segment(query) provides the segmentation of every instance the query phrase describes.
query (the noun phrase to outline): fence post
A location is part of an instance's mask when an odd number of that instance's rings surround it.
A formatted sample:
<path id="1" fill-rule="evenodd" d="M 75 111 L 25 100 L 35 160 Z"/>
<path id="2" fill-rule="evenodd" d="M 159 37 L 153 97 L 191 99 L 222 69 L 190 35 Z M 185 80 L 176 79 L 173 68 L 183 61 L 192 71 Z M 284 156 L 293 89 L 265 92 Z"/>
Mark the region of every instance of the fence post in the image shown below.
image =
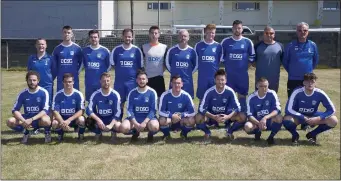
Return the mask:
<path id="1" fill-rule="evenodd" d="M 9 54 L 8 41 L 6 41 L 6 68 L 8 71 L 9 67 Z"/>

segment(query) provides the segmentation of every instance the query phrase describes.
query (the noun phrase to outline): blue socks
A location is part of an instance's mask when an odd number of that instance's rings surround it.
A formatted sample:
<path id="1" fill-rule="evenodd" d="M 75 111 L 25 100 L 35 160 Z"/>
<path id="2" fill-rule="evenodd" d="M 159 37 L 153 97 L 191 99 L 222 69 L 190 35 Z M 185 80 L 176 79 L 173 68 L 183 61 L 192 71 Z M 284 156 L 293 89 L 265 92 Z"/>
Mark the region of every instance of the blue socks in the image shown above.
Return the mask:
<path id="1" fill-rule="evenodd" d="M 246 104 L 247 104 L 246 101 L 246 97 L 240 97 L 242 98 L 238 98 L 238 99 L 240 103 L 241 108 L 241 112 L 246 112 L 247 111 Z"/>
<path id="2" fill-rule="evenodd" d="M 297 131 L 296 130 L 297 125 L 293 122 L 289 120 L 283 120 L 283 126 L 291 133 L 293 137 L 298 137 L 299 135 Z"/>
<path id="3" fill-rule="evenodd" d="M 44 130 L 45 134 L 50 134 L 51 132 L 50 131 L 51 127 L 50 126 L 46 126 L 45 128 L 44 126 Z"/>
<path id="4" fill-rule="evenodd" d="M 227 130 L 231 128 L 231 125 L 232 121 L 230 120 L 226 120 L 224 124 L 225 124 L 226 131 Z"/>
<path id="5" fill-rule="evenodd" d="M 227 133 L 231 134 L 235 131 L 239 130 L 240 129 L 244 126 L 245 123 L 244 122 L 242 123 L 235 121 L 232 125 L 230 129 L 228 129 Z"/>
<path id="6" fill-rule="evenodd" d="M 23 132 L 24 131 L 24 127 L 20 125 L 15 125 L 17 126 L 13 127 L 10 128 L 16 132 Z"/>
<path id="7" fill-rule="evenodd" d="M 161 132 L 165 135 L 163 136 L 170 136 L 170 129 L 169 125 L 165 126 L 160 126 L 160 128 Z"/>
<path id="8" fill-rule="evenodd" d="M 318 127 L 314 129 L 314 130 L 310 132 L 311 136 L 315 137 L 319 134 L 323 132 L 333 128 L 334 127 L 331 127 L 325 124 L 320 124 L 322 125 L 318 125 Z"/>
<path id="9" fill-rule="evenodd" d="M 251 132 L 247 132 L 247 134 L 252 135 L 252 134 L 256 134 L 261 132 L 260 129 L 257 128 L 257 129 L 252 130 Z"/>
<path id="10" fill-rule="evenodd" d="M 153 136 L 158 133 L 158 131 L 154 132 L 153 131 L 149 131 L 148 134 L 148 136 Z"/>
<path id="11" fill-rule="evenodd" d="M 199 123 L 201 124 L 196 124 L 196 127 L 204 132 L 205 134 L 210 135 L 211 135 L 211 131 L 210 131 L 205 123 Z"/>
<path id="12" fill-rule="evenodd" d="M 182 127 L 181 125 L 182 135 L 186 137 L 187 137 L 187 134 L 194 128 L 192 127 L 191 127 L 183 125 Z"/>
<path id="13" fill-rule="evenodd" d="M 78 130 L 78 134 L 84 134 L 85 130 L 85 126 L 83 125 L 78 125 L 79 129 Z"/>
<path id="14" fill-rule="evenodd" d="M 269 138 L 273 138 L 278 132 L 281 128 L 282 124 L 283 123 L 280 123 L 272 122 L 271 127 L 271 132 L 269 136 Z"/>

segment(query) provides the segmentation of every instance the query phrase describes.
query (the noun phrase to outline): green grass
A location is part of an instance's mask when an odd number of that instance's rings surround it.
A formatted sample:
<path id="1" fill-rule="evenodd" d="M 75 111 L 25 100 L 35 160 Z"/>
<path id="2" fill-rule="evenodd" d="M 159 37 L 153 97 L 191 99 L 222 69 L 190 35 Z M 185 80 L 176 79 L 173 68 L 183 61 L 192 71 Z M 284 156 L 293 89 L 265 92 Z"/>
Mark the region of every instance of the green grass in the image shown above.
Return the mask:
<path id="1" fill-rule="evenodd" d="M 281 130 L 276 137 L 277 145 L 269 148 L 264 140 L 268 136 L 268 132 L 263 133 L 261 142 L 253 142 L 253 136 L 246 135 L 244 131 L 235 132 L 236 140 L 228 144 L 224 139 L 224 132 L 217 130 L 213 130 L 213 143 L 209 145 L 201 144 L 203 133 L 199 131 L 194 131 L 188 134 L 192 142 L 184 143 L 179 138 L 179 133 L 172 133 L 174 140 L 166 144 L 160 142 L 161 133 L 156 134 L 156 143 L 149 145 L 145 144 L 146 134 L 142 134 L 140 139 L 137 143 L 131 144 L 128 136 L 119 135 L 119 145 L 110 145 L 108 138 L 101 144 L 96 145 L 93 141 L 93 134 L 89 133 L 85 134 L 88 141 L 83 144 L 77 144 L 75 140 L 76 133 L 67 134 L 65 142 L 61 144 L 43 144 L 43 134 L 30 137 L 30 145 L 20 145 L 22 135 L 13 133 L 6 127 L 5 120 L 11 116 L 11 109 L 18 92 L 26 86 L 24 79 L 25 72 L 15 71 L 2 71 L 2 109 L 1 126 L 2 156 L 1 179 L 131 179 L 305 179 L 317 179 L 321 180 L 330 179 L 340 179 L 340 126 L 318 136 L 319 146 L 310 146 L 305 139 L 305 132 L 299 131 L 301 138 L 301 144 L 298 148 L 291 146 L 291 137 L 287 131 Z M 340 69 L 324 69 L 315 71 L 319 77 L 317 86 L 321 88 L 330 96 L 336 107 L 336 116 L 340 118 Z M 286 86 L 287 74 L 282 69 L 279 96 L 283 110 L 286 102 Z M 254 70 L 250 70 L 250 90 L 254 90 Z M 84 72 L 82 72 L 81 89 L 84 93 L 84 86 L 83 82 Z M 166 85 L 169 81 L 169 74 L 166 74 Z M 195 103 L 197 106 L 199 100 L 195 99 Z"/>

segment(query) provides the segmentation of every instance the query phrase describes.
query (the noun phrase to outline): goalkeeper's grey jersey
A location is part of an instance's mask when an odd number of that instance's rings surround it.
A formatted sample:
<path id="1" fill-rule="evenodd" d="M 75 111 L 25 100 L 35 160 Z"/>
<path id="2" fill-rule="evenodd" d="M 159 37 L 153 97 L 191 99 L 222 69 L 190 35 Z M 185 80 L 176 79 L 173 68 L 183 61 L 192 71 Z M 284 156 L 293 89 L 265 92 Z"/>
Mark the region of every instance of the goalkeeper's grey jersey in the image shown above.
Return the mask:
<path id="1" fill-rule="evenodd" d="M 163 76 L 164 68 L 163 69 L 165 56 L 167 52 L 167 45 L 160 43 L 159 43 L 156 45 L 152 45 L 149 43 L 145 44 L 141 47 L 144 56 L 145 64 L 145 70 L 148 76 L 148 78 L 150 78 L 158 76 Z"/>

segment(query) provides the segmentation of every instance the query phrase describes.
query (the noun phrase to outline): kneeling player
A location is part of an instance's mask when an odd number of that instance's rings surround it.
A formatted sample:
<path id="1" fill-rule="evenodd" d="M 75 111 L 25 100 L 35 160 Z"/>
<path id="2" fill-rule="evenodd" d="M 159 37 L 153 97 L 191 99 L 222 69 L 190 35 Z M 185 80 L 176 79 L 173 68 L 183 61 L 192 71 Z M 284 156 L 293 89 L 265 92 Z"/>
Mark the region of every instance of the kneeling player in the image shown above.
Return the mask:
<path id="1" fill-rule="evenodd" d="M 185 91 L 181 89 L 183 85 L 182 78 L 178 75 L 176 75 L 171 78 L 172 89 L 165 92 L 161 95 L 159 109 L 159 113 L 160 117 L 159 119 L 160 125 L 160 129 L 164 135 L 162 138 L 164 140 L 170 139 L 170 130 L 176 130 L 181 129 L 181 137 L 185 140 L 187 140 L 187 135 L 192 129 L 195 124 L 194 115 L 195 117 L 194 104 L 190 94 Z"/>
<path id="2" fill-rule="evenodd" d="M 128 95 L 127 113 L 128 117 L 123 121 L 120 127 L 120 131 L 125 134 L 132 132 L 133 136 L 132 137 L 132 141 L 136 141 L 141 132 L 146 128 L 149 130 L 147 142 L 153 142 L 153 135 L 156 134 L 159 129 L 159 123 L 156 118 L 157 102 L 157 94 L 155 90 L 147 86 L 148 80 L 146 72 L 140 70 L 137 74 L 137 80 L 138 87 L 132 90 Z"/>
<path id="3" fill-rule="evenodd" d="M 196 116 L 196 124 L 197 128 L 205 132 L 205 136 L 204 137 L 207 142 L 210 142 L 210 137 L 211 133 L 206 124 L 210 125 L 214 124 L 217 125 L 220 123 L 224 123 L 229 124 L 226 122 L 233 120 L 235 121 L 231 128 L 227 132 L 227 137 L 233 139 L 233 131 L 240 129 L 244 125 L 245 115 L 243 116 L 240 112 L 240 105 L 237 98 L 235 93 L 230 87 L 226 86 L 226 75 L 224 69 L 219 69 L 215 74 L 215 83 L 216 85 L 208 89 L 205 93 L 202 101 L 199 107 L 199 112 Z M 244 117 L 244 119 L 240 119 L 240 117 Z"/>
<path id="4" fill-rule="evenodd" d="M 42 127 L 45 129 L 45 143 L 51 142 L 50 128 L 51 122 L 49 115 L 48 117 L 49 103 L 49 96 L 48 91 L 38 85 L 40 78 L 38 73 L 34 71 L 29 71 L 26 75 L 26 80 L 28 87 L 19 93 L 19 94 L 12 110 L 13 116 L 15 117 L 10 117 L 7 121 L 7 125 L 12 129 L 16 131 L 25 133 L 21 142 L 21 143 L 26 144 L 30 135 L 29 129 L 33 128 L 34 131 Z M 20 110 L 23 105 L 24 109 L 24 114 L 21 113 Z"/>
<path id="5" fill-rule="evenodd" d="M 96 134 L 95 137 L 96 141 L 100 141 L 102 137 L 102 131 L 111 131 L 111 139 L 113 142 L 116 138 L 116 132 L 118 132 L 120 124 L 119 119 L 121 112 L 121 106 L 120 108 L 121 100 L 120 95 L 114 90 L 110 87 L 111 83 L 111 75 L 106 72 L 101 75 L 101 79 L 100 81 L 101 85 L 101 89 L 99 89 L 92 94 L 90 98 L 90 102 L 86 110 L 86 114 L 89 116 L 87 122 L 91 123 L 88 125 L 95 125 L 89 129 Z"/>
<path id="6" fill-rule="evenodd" d="M 63 75 L 63 83 L 64 89 L 57 92 L 53 100 L 52 109 L 54 117 L 55 118 L 52 123 L 52 128 L 55 129 L 58 135 L 58 141 L 60 142 L 63 140 L 64 132 L 69 130 L 69 127 L 74 127 L 76 130 L 78 127 L 78 138 L 80 141 L 84 139 L 85 125 L 85 120 L 83 116 L 84 106 L 84 98 L 82 93 L 73 87 L 74 83 L 74 76 L 68 72 Z"/>
<path id="7" fill-rule="evenodd" d="M 324 91 L 320 89 L 315 87 L 317 76 L 313 73 L 308 73 L 304 75 L 304 82 L 303 80 L 304 87 L 296 89 L 292 94 L 289 99 L 286 106 L 286 116 L 284 117 L 283 124 L 286 129 L 292 134 L 292 141 L 294 145 L 298 145 L 299 135 L 296 130 L 297 125 L 305 123 L 312 127 L 318 125 L 318 127 L 311 131 L 307 133 L 306 137 L 311 144 L 316 144 L 316 136 L 321 133 L 328 130 L 333 128 L 337 125 L 338 121 L 337 117 L 334 115 L 335 111 L 335 107 L 330 99 Z M 319 112 L 318 109 L 320 103 L 322 103 L 326 110 L 325 112 Z"/>
<path id="8" fill-rule="evenodd" d="M 250 95 L 247 100 L 247 115 L 249 121 L 245 124 L 244 129 L 248 134 L 255 134 L 255 140 L 260 140 L 262 130 L 272 130 L 267 140 L 268 144 L 270 145 L 274 144 L 274 137 L 280 129 L 282 124 L 282 117 L 280 113 L 281 109 L 279 100 L 277 95 L 275 91 L 268 89 L 269 83 L 267 79 L 262 77 L 258 80 L 256 85 L 258 89 Z"/>

